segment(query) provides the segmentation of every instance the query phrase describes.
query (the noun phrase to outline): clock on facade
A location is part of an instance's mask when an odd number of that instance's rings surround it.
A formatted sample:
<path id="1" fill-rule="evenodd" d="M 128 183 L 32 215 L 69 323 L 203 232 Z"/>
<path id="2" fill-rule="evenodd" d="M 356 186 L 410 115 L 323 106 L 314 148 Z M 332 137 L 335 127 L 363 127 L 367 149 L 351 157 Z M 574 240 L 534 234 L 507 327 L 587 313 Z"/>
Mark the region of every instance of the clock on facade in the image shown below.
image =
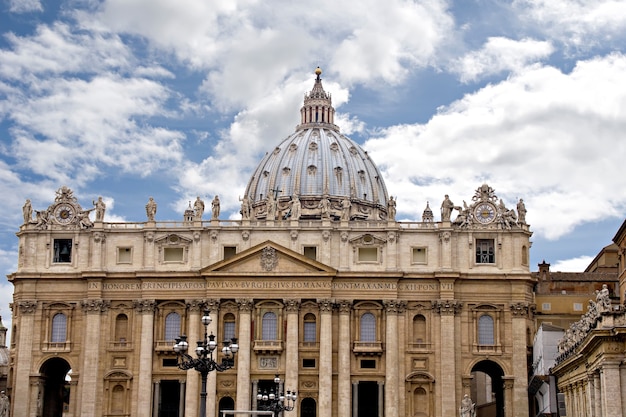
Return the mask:
<path id="1" fill-rule="evenodd" d="M 67 224 L 69 223 L 74 219 L 75 211 L 74 207 L 68 204 L 60 204 L 54 209 L 54 214 L 56 221 L 62 224 Z"/>
<path id="2" fill-rule="evenodd" d="M 496 210 L 495 206 L 489 203 L 481 203 L 476 207 L 474 211 L 474 215 L 477 221 L 483 224 L 487 224 L 492 222 L 495 218 Z"/>

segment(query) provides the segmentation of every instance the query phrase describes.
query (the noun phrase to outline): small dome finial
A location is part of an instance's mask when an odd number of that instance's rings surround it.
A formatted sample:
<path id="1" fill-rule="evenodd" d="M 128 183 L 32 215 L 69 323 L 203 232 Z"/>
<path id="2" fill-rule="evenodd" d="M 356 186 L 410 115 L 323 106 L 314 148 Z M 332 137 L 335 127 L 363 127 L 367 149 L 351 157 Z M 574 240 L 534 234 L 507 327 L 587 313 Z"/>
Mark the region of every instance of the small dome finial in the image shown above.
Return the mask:
<path id="1" fill-rule="evenodd" d="M 320 67 L 318 66 L 315 71 L 315 73 L 317 76 L 321 75 L 322 71 Z"/>

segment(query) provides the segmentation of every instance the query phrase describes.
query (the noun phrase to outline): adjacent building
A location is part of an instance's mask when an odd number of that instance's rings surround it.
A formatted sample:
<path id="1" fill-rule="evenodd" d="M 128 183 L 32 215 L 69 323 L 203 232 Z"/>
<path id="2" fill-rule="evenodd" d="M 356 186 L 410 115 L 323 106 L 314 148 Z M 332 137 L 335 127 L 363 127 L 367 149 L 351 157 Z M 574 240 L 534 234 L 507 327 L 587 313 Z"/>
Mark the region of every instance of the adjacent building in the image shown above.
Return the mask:
<path id="1" fill-rule="evenodd" d="M 173 340 L 184 333 L 192 343 L 204 336 L 201 317 L 206 308 L 214 317 L 209 329 L 220 341 L 238 337 L 239 348 L 234 369 L 209 374 L 207 412 L 212 417 L 227 409 L 254 410 L 257 391 L 267 389 L 279 374 L 286 388 L 298 391 L 296 406 L 288 415 L 306 417 L 455 416 L 465 395 L 472 397 L 480 416 L 528 417 L 528 359 L 535 331 L 533 290 L 538 278 L 529 272 L 530 233 L 522 201 L 512 203 L 518 208 L 510 210 L 492 187 L 485 183 L 457 198 L 465 199 L 461 207 L 442 195 L 441 214 L 434 215 L 427 203 L 420 222 L 396 222 L 396 204 L 371 156 L 336 127 L 330 94 L 324 91 L 319 68 L 311 91 L 305 95 L 297 130 L 267 153 L 251 177 L 241 203 L 241 220 L 223 220 L 217 196 L 206 215 L 200 198 L 178 221 L 159 220 L 155 201 L 147 196 L 145 222 L 107 223 L 103 205 L 96 204 L 95 222 L 68 187 L 61 187 L 49 207 L 37 211 L 35 220 L 28 215 L 18 233 L 19 255 L 17 271 L 8 277 L 14 288 L 12 344 L 8 391 L 14 416 L 131 416 L 135 417 L 196 416 L 199 409 L 199 374 L 178 369 Z"/>
<path id="2" fill-rule="evenodd" d="M 626 270 L 626 220 L 613 239 L 618 260 L 617 275 L 619 294 L 608 284 L 604 284 L 589 303 L 586 311 L 579 320 L 571 324 L 565 331 L 563 339 L 559 342 L 558 349 L 559 354 L 551 371 L 556 378 L 559 392 L 563 394 L 565 411 L 568 416 L 609 417 L 623 417 L 626 406 L 626 366 L 626 312 L 624 308 L 624 297 Z"/>

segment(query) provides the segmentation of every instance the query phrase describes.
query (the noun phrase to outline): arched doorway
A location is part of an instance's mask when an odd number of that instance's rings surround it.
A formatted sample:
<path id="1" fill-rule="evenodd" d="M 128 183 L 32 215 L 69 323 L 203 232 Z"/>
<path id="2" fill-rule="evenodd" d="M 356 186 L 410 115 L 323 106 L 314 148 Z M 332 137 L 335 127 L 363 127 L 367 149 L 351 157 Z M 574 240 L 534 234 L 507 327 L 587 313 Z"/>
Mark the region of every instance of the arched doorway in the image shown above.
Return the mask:
<path id="1" fill-rule="evenodd" d="M 62 417 L 64 409 L 69 407 L 70 397 L 68 374 L 71 369 L 70 365 L 64 359 L 58 358 L 53 358 L 46 361 L 41 367 L 40 372 L 43 383 L 43 400 L 41 404 L 42 417 Z"/>
<path id="2" fill-rule="evenodd" d="M 504 417 L 504 388 L 503 379 L 504 373 L 501 367 L 495 362 L 488 360 L 483 360 L 474 365 L 472 369 L 471 394 L 472 399 L 476 404 L 477 417 L 487 416 Z"/>
<path id="3" fill-rule="evenodd" d="M 234 410 L 235 408 L 235 404 L 233 398 L 229 397 L 224 397 L 220 399 L 218 407 L 219 407 L 219 417 L 223 416 L 222 415 L 222 411 L 230 410 Z M 225 417 L 234 417 L 234 415 L 232 414 L 224 414 Z"/>

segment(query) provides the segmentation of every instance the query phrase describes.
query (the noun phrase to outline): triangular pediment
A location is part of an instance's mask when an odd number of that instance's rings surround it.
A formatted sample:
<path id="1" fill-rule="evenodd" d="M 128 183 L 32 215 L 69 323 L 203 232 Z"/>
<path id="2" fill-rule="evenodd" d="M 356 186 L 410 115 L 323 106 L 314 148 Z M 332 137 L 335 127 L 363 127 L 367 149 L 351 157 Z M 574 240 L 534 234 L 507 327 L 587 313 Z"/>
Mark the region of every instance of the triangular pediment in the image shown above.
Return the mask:
<path id="1" fill-rule="evenodd" d="M 269 240 L 264 242 L 239 253 L 229 259 L 221 261 L 206 267 L 201 270 L 201 274 L 237 274 L 248 275 L 252 274 L 259 275 L 288 275 L 292 276 L 296 274 L 329 275 L 335 275 L 337 271 L 333 268 L 309 258 Z"/>

